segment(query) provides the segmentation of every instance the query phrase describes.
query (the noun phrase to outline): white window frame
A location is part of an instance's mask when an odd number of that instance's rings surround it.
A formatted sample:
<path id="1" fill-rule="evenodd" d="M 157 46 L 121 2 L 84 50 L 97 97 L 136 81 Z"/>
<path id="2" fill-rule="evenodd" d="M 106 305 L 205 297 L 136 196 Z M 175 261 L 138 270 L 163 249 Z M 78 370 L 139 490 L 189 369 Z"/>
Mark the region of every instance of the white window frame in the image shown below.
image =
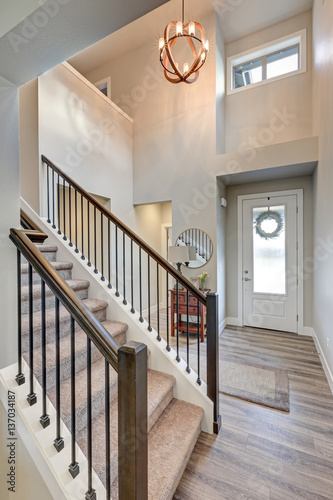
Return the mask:
<path id="1" fill-rule="evenodd" d="M 105 89 L 106 89 L 107 92 L 106 97 L 110 99 L 111 101 L 111 77 L 109 76 L 99 81 L 94 83 L 95 87 L 96 87 L 101 91 Z"/>
<path id="2" fill-rule="evenodd" d="M 306 72 L 307 68 L 307 46 L 306 42 L 307 34 L 307 30 L 304 29 L 297 32 L 270 42 L 260 46 L 232 56 L 227 58 L 227 95 L 237 93 L 270 83 L 302 73 Z M 233 88 L 234 82 L 234 68 L 237 66 L 268 55 L 295 45 L 299 43 L 299 69 L 273 78 L 267 79 L 238 88 Z"/>

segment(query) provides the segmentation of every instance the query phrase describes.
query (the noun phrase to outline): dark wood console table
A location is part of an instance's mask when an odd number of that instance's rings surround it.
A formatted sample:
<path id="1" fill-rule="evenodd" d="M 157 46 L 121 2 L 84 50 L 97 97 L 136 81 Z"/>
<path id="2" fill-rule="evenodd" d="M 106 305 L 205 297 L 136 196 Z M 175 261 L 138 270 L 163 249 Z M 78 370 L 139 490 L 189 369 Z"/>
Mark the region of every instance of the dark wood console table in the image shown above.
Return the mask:
<path id="1" fill-rule="evenodd" d="M 197 316 L 200 325 L 199 330 L 201 341 L 202 343 L 204 340 L 204 336 L 206 332 L 206 308 L 199 300 L 199 313 L 198 310 L 198 300 L 191 294 L 189 294 L 189 298 L 188 311 L 190 316 Z M 178 305 L 179 310 L 178 323 L 178 329 L 182 332 L 187 332 L 187 321 L 181 321 L 181 315 L 187 315 L 187 291 L 183 289 L 178 291 L 179 302 Z M 175 319 L 175 315 L 177 316 L 177 290 L 173 289 L 170 290 L 171 296 L 171 312 L 172 336 L 174 336 L 177 329 L 177 318 Z M 198 327 L 197 323 L 189 322 L 189 333 L 198 333 Z M 211 290 L 207 289 L 200 291 L 206 295 Z"/>

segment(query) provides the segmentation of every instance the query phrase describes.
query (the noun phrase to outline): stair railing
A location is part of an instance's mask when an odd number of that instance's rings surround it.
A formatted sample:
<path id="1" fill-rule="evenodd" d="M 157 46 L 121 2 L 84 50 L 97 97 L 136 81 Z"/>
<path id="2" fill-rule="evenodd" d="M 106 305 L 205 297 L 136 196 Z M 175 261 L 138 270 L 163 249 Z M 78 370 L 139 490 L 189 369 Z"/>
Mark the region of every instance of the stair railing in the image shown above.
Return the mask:
<path id="1" fill-rule="evenodd" d="M 47 359 L 46 355 L 47 335 L 46 312 L 46 286 L 52 291 L 55 297 L 56 388 L 56 435 L 53 443 L 59 454 L 64 447 L 64 440 L 61 435 L 61 391 L 60 333 L 61 304 L 69 314 L 70 322 L 71 404 L 71 462 L 68 470 L 74 479 L 80 472 L 80 465 L 77 460 L 76 443 L 76 410 L 75 387 L 76 380 L 75 363 L 75 342 L 76 324 L 87 334 L 86 358 L 87 362 L 87 437 L 88 487 L 84 500 L 97 500 L 96 492 L 93 486 L 93 472 L 92 449 L 93 444 L 92 423 L 91 349 L 93 343 L 102 354 L 105 360 L 105 427 L 106 499 L 110 500 L 111 496 L 110 422 L 112 417 L 110 413 L 110 364 L 118 373 L 118 464 L 119 500 L 146 500 L 148 496 L 148 472 L 147 423 L 147 346 L 133 342 L 120 346 L 99 322 L 76 294 L 60 276 L 32 242 L 34 235 L 33 224 L 29 221 L 29 230 L 10 229 L 10 238 L 17 250 L 18 310 L 18 373 L 15 379 L 20 386 L 27 380 L 23 372 L 22 349 L 21 255 L 28 261 L 28 279 L 29 297 L 28 366 L 29 372 L 28 376 L 29 392 L 26 397 L 31 406 L 38 403 L 35 389 L 34 366 L 34 342 L 36 338 L 34 325 L 33 271 L 37 272 L 41 280 L 41 328 L 42 370 L 41 379 L 42 393 L 40 425 L 44 428 L 50 426 L 50 418 L 47 412 Z M 43 233 L 39 229 L 35 233 Z"/>
<path id="2" fill-rule="evenodd" d="M 146 317 L 148 331 L 152 332 L 152 310 L 156 308 L 156 322 L 157 340 L 162 342 L 161 329 L 161 276 L 165 272 L 166 322 L 166 350 L 171 352 L 170 335 L 176 336 L 176 361 L 181 362 L 181 350 L 185 359 L 187 372 L 196 371 L 198 385 L 202 384 L 200 363 L 201 355 L 201 341 L 199 317 L 200 303 L 206 308 L 207 314 L 206 324 L 207 328 L 206 339 L 207 393 L 214 405 L 214 432 L 218 434 L 221 424 L 221 418 L 219 414 L 219 360 L 218 293 L 210 293 L 205 295 L 190 282 L 143 240 L 97 200 L 47 158 L 42 154 L 42 161 L 46 165 L 47 199 L 47 221 L 70 246 L 75 248 L 75 252 L 81 255 L 81 259 L 86 262 L 109 288 L 114 290 L 117 297 L 122 296 L 124 306 L 130 303 L 130 310 L 134 315 L 138 309 L 140 323 L 144 323 Z M 187 307 L 191 299 L 195 301 L 193 310 L 187 310 L 190 314 L 198 316 L 197 326 L 194 326 L 196 338 L 196 350 L 190 342 L 190 334 L 189 313 L 184 322 L 179 311 L 180 301 L 184 299 L 184 294 L 180 294 L 181 289 L 185 290 Z M 169 311 L 170 302 L 169 293 L 173 280 L 176 297 L 176 318 L 170 318 Z M 186 336 L 186 347 L 181 349 L 180 343 L 182 330 Z M 194 367 L 190 358 L 195 358 Z"/>

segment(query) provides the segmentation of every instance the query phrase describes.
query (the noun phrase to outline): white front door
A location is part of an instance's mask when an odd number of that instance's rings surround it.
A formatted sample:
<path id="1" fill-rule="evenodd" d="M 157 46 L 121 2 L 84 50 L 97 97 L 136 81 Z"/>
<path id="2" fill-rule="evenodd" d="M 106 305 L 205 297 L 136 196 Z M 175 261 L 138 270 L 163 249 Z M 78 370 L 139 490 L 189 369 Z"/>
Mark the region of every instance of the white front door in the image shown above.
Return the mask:
<path id="1" fill-rule="evenodd" d="M 290 279 L 291 271 L 297 267 L 297 198 L 295 194 L 243 200 L 243 266 L 242 273 L 243 295 L 243 325 L 297 333 L 297 281 Z"/>

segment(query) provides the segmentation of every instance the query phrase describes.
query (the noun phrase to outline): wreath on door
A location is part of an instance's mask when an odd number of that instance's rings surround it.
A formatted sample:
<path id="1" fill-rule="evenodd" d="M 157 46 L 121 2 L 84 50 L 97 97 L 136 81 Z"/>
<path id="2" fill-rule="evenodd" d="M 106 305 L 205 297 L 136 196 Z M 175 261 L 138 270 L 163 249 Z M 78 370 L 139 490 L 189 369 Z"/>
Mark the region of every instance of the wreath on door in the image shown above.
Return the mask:
<path id="1" fill-rule="evenodd" d="M 262 238 L 266 240 L 273 239 L 279 237 L 284 227 L 284 222 L 281 215 L 278 211 L 272 211 L 269 209 L 259 214 L 255 220 L 255 224 L 254 226 L 257 234 Z M 275 223 L 275 227 L 274 225 L 272 231 L 267 231 L 267 224 L 264 224 L 268 221 L 272 221 L 272 219 Z"/>

